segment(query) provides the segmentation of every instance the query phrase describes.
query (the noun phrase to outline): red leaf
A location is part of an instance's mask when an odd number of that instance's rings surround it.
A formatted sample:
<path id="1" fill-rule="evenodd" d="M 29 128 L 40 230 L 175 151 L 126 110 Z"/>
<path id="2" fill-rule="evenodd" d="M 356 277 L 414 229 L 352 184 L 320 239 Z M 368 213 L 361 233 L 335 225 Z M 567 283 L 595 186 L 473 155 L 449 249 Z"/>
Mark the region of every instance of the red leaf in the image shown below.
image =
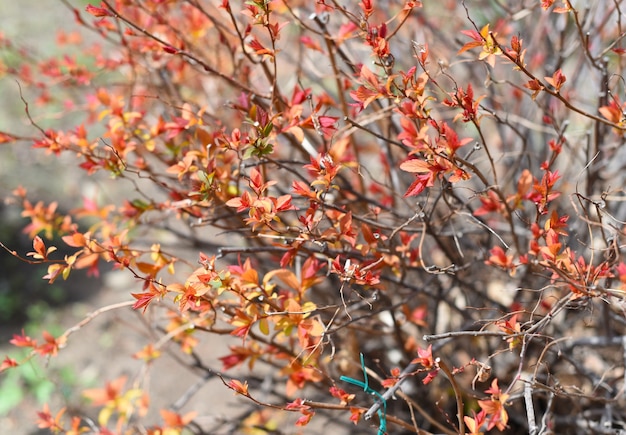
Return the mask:
<path id="1" fill-rule="evenodd" d="M 331 386 L 329 390 L 332 396 L 340 400 L 341 400 L 341 404 L 344 405 L 350 402 L 355 398 L 355 394 L 349 394 L 345 391 L 342 389 L 335 386 Z"/>
<path id="2" fill-rule="evenodd" d="M 303 411 L 303 415 L 296 421 L 295 425 L 298 426 L 306 426 L 314 415 L 316 413 L 306 410 L 308 411 Z"/>
<path id="3" fill-rule="evenodd" d="M 104 3 L 101 3 L 100 7 L 96 7 L 92 5 L 91 4 L 86 6 L 85 10 L 90 14 L 96 17 L 110 17 L 115 15 L 108 9 Z"/>
<path id="4" fill-rule="evenodd" d="M 305 46 L 311 49 L 316 51 L 323 52 L 323 51 L 320 45 L 317 41 L 314 41 L 311 37 L 307 36 L 303 36 L 300 38 L 300 42 Z"/>
<path id="5" fill-rule="evenodd" d="M 505 206 L 500 199 L 500 198 L 493 190 L 489 190 L 486 197 L 484 196 L 478 197 L 482 204 L 482 206 L 474 211 L 474 216 L 481 216 L 493 212 L 501 212 L 506 210 Z"/>
<path id="6" fill-rule="evenodd" d="M 14 345 L 14 346 L 21 347 L 36 347 L 36 341 L 25 335 L 23 329 L 22 331 L 22 335 L 13 335 L 13 339 L 12 339 L 8 342 Z"/>
<path id="7" fill-rule="evenodd" d="M 0 144 L 7 143 L 15 141 L 15 137 L 9 134 L 2 132 L 0 132 Z"/>
<path id="8" fill-rule="evenodd" d="M 223 366 L 223 370 L 227 370 L 240 364 L 247 360 L 253 354 L 249 350 L 244 347 L 236 346 L 229 346 L 232 353 L 223 357 L 217 358 L 222 361 Z"/>
<path id="9" fill-rule="evenodd" d="M 44 330 L 42 334 L 45 341 L 45 343 L 36 348 L 36 352 L 42 355 L 49 355 L 54 356 L 57 354 L 60 347 L 66 340 L 62 337 L 57 339 L 49 333 Z"/>
<path id="10" fill-rule="evenodd" d="M 164 51 L 170 54 L 176 54 L 180 51 L 178 49 L 172 46 L 167 45 L 163 45 L 162 47 Z"/>
<path id="11" fill-rule="evenodd" d="M 49 429 L 53 433 L 60 433 L 61 431 L 65 432 L 62 424 L 61 423 L 61 419 L 65 411 L 65 408 L 63 408 L 53 417 L 49 409 L 48 404 L 44 404 L 43 410 L 37 412 L 38 419 L 37 424 L 40 429 Z"/>
<path id="12" fill-rule="evenodd" d="M 144 312 L 152 301 L 153 299 L 156 295 L 152 293 L 131 293 L 132 296 L 137 300 L 133 306 L 131 307 L 136 310 L 142 308 Z"/>
<path id="13" fill-rule="evenodd" d="M 7 356 L 4 360 L 0 365 L 0 372 L 12 367 L 16 367 L 18 365 L 17 361 L 16 361 L 12 359 Z"/>
<path id="14" fill-rule="evenodd" d="M 524 86 L 524 87 L 533 91 L 531 98 L 534 100 L 540 91 L 544 89 L 544 88 L 541 84 L 537 79 L 533 79 L 522 85 Z"/>
<path id="15" fill-rule="evenodd" d="M 486 262 L 486 264 L 489 264 L 512 270 L 514 268 L 513 261 L 513 256 L 511 255 L 507 256 L 504 250 L 499 246 L 495 246 L 497 247 L 492 248 L 490 252 L 491 256 L 489 258 Z"/>
<path id="16" fill-rule="evenodd" d="M 428 369 L 434 367 L 434 360 L 432 354 L 432 345 L 430 345 L 425 349 L 418 347 L 417 352 L 419 357 L 412 359 L 412 364 L 418 363 L 424 367 Z"/>
<path id="17" fill-rule="evenodd" d="M 423 384 L 426 385 L 430 383 L 435 378 L 439 371 L 439 369 L 434 369 L 436 370 L 431 370 L 427 375 L 422 381 Z"/>
<path id="18" fill-rule="evenodd" d="M 253 38 L 248 44 L 255 52 L 258 55 L 273 55 L 273 51 L 264 47 L 261 43 L 257 38 Z"/>
<path id="19" fill-rule="evenodd" d="M 373 13 L 374 9 L 372 0 L 361 0 L 361 2 L 360 6 L 363 11 L 364 12 L 366 17 L 368 17 Z"/>
<path id="20" fill-rule="evenodd" d="M 293 401 L 288 403 L 285 407 L 286 410 L 298 410 L 307 409 L 311 408 L 303 403 L 305 402 L 302 398 L 298 398 Z"/>
<path id="21" fill-rule="evenodd" d="M 350 407 L 350 414 L 351 412 L 350 420 L 356 425 L 360 421 L 361 417 L 366 411 L 365 409 L 354 407 Z"/>
<path id="22" fill-rule="evenodd" d="M 398 383 L 398 379 L 393 378 L 390 378 L 382 380 L 381 385 L 386 389 L 393 387 L 394 385 Z"/>
<path id="23" fill-rule="evenodd" d="M 404 195 L 404 197 L 414 196 L 420 194 L 426 187 L 430 187 L 434 185 L 434 181 L 431 174 L 418 175 L 415 181 L 411 184 Z"/>

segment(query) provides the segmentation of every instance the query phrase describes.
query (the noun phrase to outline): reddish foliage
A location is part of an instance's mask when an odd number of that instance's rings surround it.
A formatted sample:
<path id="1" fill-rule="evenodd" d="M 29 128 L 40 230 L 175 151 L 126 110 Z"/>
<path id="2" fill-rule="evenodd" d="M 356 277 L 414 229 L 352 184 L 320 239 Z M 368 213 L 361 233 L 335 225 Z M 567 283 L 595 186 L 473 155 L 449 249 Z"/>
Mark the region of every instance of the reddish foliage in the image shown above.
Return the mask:
<path id="1" fill-rule="evenodd" d="M 189 368 L 220 379 L 226 388 L 260 407 L 235 424 L 239 432 L 276 431 L 270 411 L 296 412 L 296 426 L 314 425 L 318 413 L 338 414 L 357 425 L 377 417 L 380 432 L 436 426 L 438 432 L 479 434 L 491 430 L 528 433 L 539 420 L 555 432 L 569 433 L 600 425 L 601 415 L 614 416 L 613 427 L 623 423 L 623 360 L 608 352 L 590 365 L 575 346 L 622 346 L 626 267 L 621 252 L 625 237 L 622 180 L 624 105 L 620 100 L 623 41 L 618 1 L 578 10 L 570 1 L 493 8 L 490 2 L 359 1 L 342 7 L 336 2 L 106 0 L 79 10 L 68 1 L 69 19 L 91 36 L 70 28 L 56 34 L 59 52 L 33 55 L 1 34 L 2 74 L 19 80 L 30 136 L 2 130 L 0 145 L 31 144 L 32 152 L 72 159 L 83 175 L 130 183 L 98 197 L 33 200 L 26 188 L 16 186 L 6 203 L 19 204 L 33 252 L 6 252 L 28 263 L 46 265 L 49 283 L 69 279 L 73 270 L 127 274 L 138 282 L 123 304 L 145 314 L 148 340 L 131 355 L 159 376 L 158 359 L 166 350 Z M 192 412 L 160 410 L 161 422 L 143 423 L 150 407 L 149 385 L 122 377 L 83 392 L 99 410 L 99 433 L 125 433 L 140 427 L 148 433 L 177 433 L 190 427 L 210 433 L 219 430 Z M 43 331 L 41 341 L 17 333 L 10 342 L 27 354 L 22 358 L 4 358 L 0 373 L 36 356 L 54 357 L 71 336 L 105 308 L 58 336 Z M 39 427 L 67 434 L 87 431 L 82 419 L 44 408 L 39 414 Z M 204 363 L 201 351 L 206 337 L 219 337 L 217 369 Z M 360 393 L 341 383 L 362 373 L 370 378 Z M 65 125 L 33 115 L 63 108 Z M 407 382 L 401 402 L 388 400 Z M 183 374 L 175 379 L 186 384 L 194 381 Z M 63 256 L 54 245 L 66 244 Z"/>

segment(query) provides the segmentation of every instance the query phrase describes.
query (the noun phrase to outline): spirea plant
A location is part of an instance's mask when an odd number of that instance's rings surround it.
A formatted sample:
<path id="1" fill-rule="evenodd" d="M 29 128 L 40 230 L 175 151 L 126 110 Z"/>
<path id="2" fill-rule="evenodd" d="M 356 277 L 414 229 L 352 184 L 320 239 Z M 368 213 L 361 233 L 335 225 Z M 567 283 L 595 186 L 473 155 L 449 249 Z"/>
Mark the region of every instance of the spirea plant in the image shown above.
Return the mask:
<path id="1" fill-rule="evenodd" d="M 624 384 L 626 313 L 624 152 L 625 110 L 624 6 L 618 1 L 553 1 L 251 0 L 106 0 L 88 5 L 61 0 L 82 32 L 57 31 L 62 53 L 32 55 L 10 39 L 1 38 L 0 74 L 17 82 L 31 135 L 1 131 L 3 146 L 33 146 L 29 152 L 71 157 L 87 178 L 106 175 L 112 194 L 79 198 L 71 212 L 61 212 L 54 198 L 30 198 L 27 178 L 19 179 L 6 201 L 20 207 L 33 247 L 31 252 L 7 251 L 29 263 L 46 264 L 49 283 L 71 280 L 73 270 L 131 276 L 136 286 L 114 306 L 101 307 L 61 335 L 15 335 L 10 343 L 27 351 L 4 358 L 3 372 L 34 358 L 53 358 L 95 317 L 130 308 L 150 318 L 144 345 L 134 356 L 146 365 L 133 379 L 121 375 L 78 394 L 90 400 L 84 409 L 41 409 L 37 425 L 58 434 L 320 433 L 315 424 L 333 425 L 335 433 L 483 434 L 620 433 L 626 429 Z M 239 396 L 242 406 L 227 422 L 180 405 L 205 394 Z M 152 410 L 147 373 L 190 386 L 185 397 L 169 396 L 169 407 Z M 201 355 L 206 340 L 217 336 L 222 344 L 217 365 L 208 364 Z M 51 107 L 61 107 L 75 125 L 39 121 Z M 178 354 L 179 372 L 159 372 L 157 361 L 166 352 Z M 276 415 L 296 414 L 295 423 L 276 426 Z M 201 373 L 212 389 L 199 389 L 190 372 Z M 57 256 L 54 238 L 73 250 L 71 255 Z"/>

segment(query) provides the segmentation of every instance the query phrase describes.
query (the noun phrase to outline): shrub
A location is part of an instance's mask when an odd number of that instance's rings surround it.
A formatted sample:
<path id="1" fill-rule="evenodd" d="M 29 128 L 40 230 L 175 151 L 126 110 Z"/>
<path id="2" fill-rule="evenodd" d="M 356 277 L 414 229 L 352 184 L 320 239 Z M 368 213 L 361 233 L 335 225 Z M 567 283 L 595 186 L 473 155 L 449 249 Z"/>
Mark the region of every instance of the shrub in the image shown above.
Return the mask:
<path id="1" fill-rule="evenodd" d="M 90 427 L 103 433 L 216 433 L 224 426 L 175 407 L 198 393 L 186 367 L 215 380 L 256 406 L 230 422 L 239 433 L 269 433 L 277 429 L 271 413 L 296 412 L 299 427 L 323 418 L 358 424 L 368 433 L 592 433 L 612 433 L 625 428 L 623 335 L 626 265 L 622 260 L 624 208 L 622 145 L 624 128 L 623 30 L 619 2 L 441 2 L 361 0 L 344 5 L 334 1 L 206 1 L 106 0 L 83 10 L 64 0 L 79 25 L 92 33 L 83 42 L 77 33 L 59 33 L 67 54 L 44 59 L 25 57 L 2 69 L 38 97 L 24 101 L 33 138 L 3 131 L 2 142 L 31 142 L 35 152 L 72 156 L 88 177 L 109 174 L 115 195 L 88 198 L 70 214 L 59 214 L 53 201 L 31 202 L 25 188 L 16 186 L 11 200 L 21 204 L 34 251 L 13 255 L 48 266 L 46 281 L 70 280 L 73 269 L 86 269 L 95 275 L 105 263 L 138 281 L 125 305 L 150 316 L 151 335 L 138 355 L 150 370 L 165 350 L 180 352 L 181 373 L 154 373 L 191 385 L 186 397 L 170 397 L 159 421 L 146 421 L 150 389 L 138 377 L 132 384 L 123 377 L 83 393 L 100 412 L 96 422 L 47 407 L 39 413 L 39 427 L 68 434 Z M 86 326 L 95 314 L 58 337 L 44 332 L 42 341 L 18 334 L 10 342 L 31 351 L 28 357 L 56 355 L 77 330 Z M 204 340 L 216 336 L 229 345 L 218 368 L 205 363 L 200 353 Z M 69 128 L 42 125 L 33 114 L 61 107 L 79 121 Z M 56 236 L 75 251 L 61 259 L 47 240 Z M 19 51 L 10 40 L 1 41 L 5 53 Z M 2 369 L 24 362 L 6 357 Z"/>

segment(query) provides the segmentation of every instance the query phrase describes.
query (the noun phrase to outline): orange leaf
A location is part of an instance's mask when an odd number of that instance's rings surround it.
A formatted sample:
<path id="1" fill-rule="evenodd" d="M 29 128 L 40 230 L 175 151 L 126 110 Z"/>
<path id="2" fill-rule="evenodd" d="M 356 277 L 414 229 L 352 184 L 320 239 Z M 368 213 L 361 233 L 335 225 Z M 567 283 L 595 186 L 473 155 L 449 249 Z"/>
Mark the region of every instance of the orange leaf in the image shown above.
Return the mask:
<path id="1" fill-rule="evenodd" d="M 520 197 L 524 197 L 531 189 L 533 185 L 534 181 L 533 177 L 531 173 L 528 169 L 524 169 L 518 181 L 517 192 Z"/>
<path id="2" fill-rule="evenodd" d="M 161 354 L 160 350 L 153 348 L 155 347 L 151 344 L 146 345 L 142 350 L 134 354 L 132 358 L 141 359 L 147 362 L 158 358 Z"/>
<path id="3" fill-rule="evenodd" d="M 315 413 L 311 411 L 307 410 L 306 411 L 302 411 L 303 415 L 296 421 L 295 425 L 298 426 L 306 426 L 310 421 L 314 415 Z"/>
<path id="4" fill-rule="evenodd" d="M 431 166 L 428 162 L 418 159 L 412 159 L 404 161 L 400 165 L 400 169 L 408 172 L 415 173 L 426 173 L 431 171 Z"/>
<path id="5" fill-rule="evenodd" d="M 351 412 L 350 420 L 356 425 L 360 421 L 361 417 L 366 411 L 365 409 L 354 407 L 350 407 L 350 414 Z"/>
<path id="6" fill-rule="evenodd" d="M 282 281 L 286 286 L 300 293 L 301 285 L 298 279 L 295 274 L 291 271 L 287 269 L 277 269 L 267 273 L 264 277 L 263 284 L 266 285 L 272 278 L 276 277 Z"/>
<path id="7" fill-rule="evenodd" d="M 0 144 L 7 143 L 15 141 L 15 137 L 11 135 L 0 131 Z"/>
<path id="8" fill-rule="evenodd" d="M 486 264 L 495 265 L 501 267 L 505 269 L 514 269 L 513 260 L 513 256 L 511 255 L 507 256 L 504 250 L 500 246 L 496 246 L 490 250 L 490 254 L 491 254 L 489 258 L 486 262 Z"/>
<path id="9" fill-rule="evenodd" d="M 101 406 L 117 399 L 121 396 L 121 392 L 126 382 L 127 378 L 125 375 L 110 382 L 107 382 L 105 388 L 100 389 L 96 388 L 83 391 L 83 396 L 92 401 L 93 406 Z"/>
<path id="10" fill-rule="evenodd" d="M 63 236 L 62 239 L 68 246 L 75 247 L 84 247 L 86 244 L 86 240 L 85 236 L 81 233 L 76 233 L 67 236 Z"/>
<path id="11" fill-rule="evenodd" d="M 57 339 L 49 333 L 44 330 L 42 334 L 45 341 L 46 342 L 36 348 L 36 352 L 42 355 L 48 355 L 55 356 L 60 348 L 65 342 L 65 338 L 61 337 Z"/>
<path id="12" fill-rule="evenodd" d="M 531 98 L 534 100 L 541 90 L 545 89 L 537 79 L 533 79 L 522 85 L 526 88 L 532 91 L 533 91 Z"/>
<path id="13" fill-rule="evenodd" d="M 173 411 L 171 411 L 164 409 L 162 409 L 159 411 L 163 420 L 168 427 L 174 429 L 182 429 L 187 425 L 194 419 L 198 412 L 192 412 L 188 413 L 183 416 Z"/>
<path id="14" fill-rule="evenodd" d="M 245 396 L 249 396 L 248 389 L 248 385 L 246 380 L 243 384 L 238 380 L 234 379 L 229 382 L 228 382 L 227 386 L 232 389 L 237 393 Z"/>
<path id="15" fill-rule="evenodd" d="M 552 77 L 544 77 L 545 80 L 556 89 L 557 92 L 559 92 L 562 86 L 566 81 L 566 78 L 561 69 L 558 69 L 553 75 Z"/>
<path id="16" fill-rule="evenodd" d="M 14 334 L 12 339 L 8 342 L 15 346 L 20 347 L 33 347 L 33 348 L 37 346 L 36 341 L 25 335 L 23 329 L 22 331 L 22 335 L 18 335 Z"/>
<path id="17" fill-rule="evenodd" d="M 45 243 L 43 241 L 40 236 L 35 236 L 33 240 L 33 246 L 34 252 L 30 252 L 25 255 L 31 256 L 35 259 L 42 260 L 47 260 L 49 254 L 55 251 L 56 247 L 52 246 L 46 249 Z"/>

